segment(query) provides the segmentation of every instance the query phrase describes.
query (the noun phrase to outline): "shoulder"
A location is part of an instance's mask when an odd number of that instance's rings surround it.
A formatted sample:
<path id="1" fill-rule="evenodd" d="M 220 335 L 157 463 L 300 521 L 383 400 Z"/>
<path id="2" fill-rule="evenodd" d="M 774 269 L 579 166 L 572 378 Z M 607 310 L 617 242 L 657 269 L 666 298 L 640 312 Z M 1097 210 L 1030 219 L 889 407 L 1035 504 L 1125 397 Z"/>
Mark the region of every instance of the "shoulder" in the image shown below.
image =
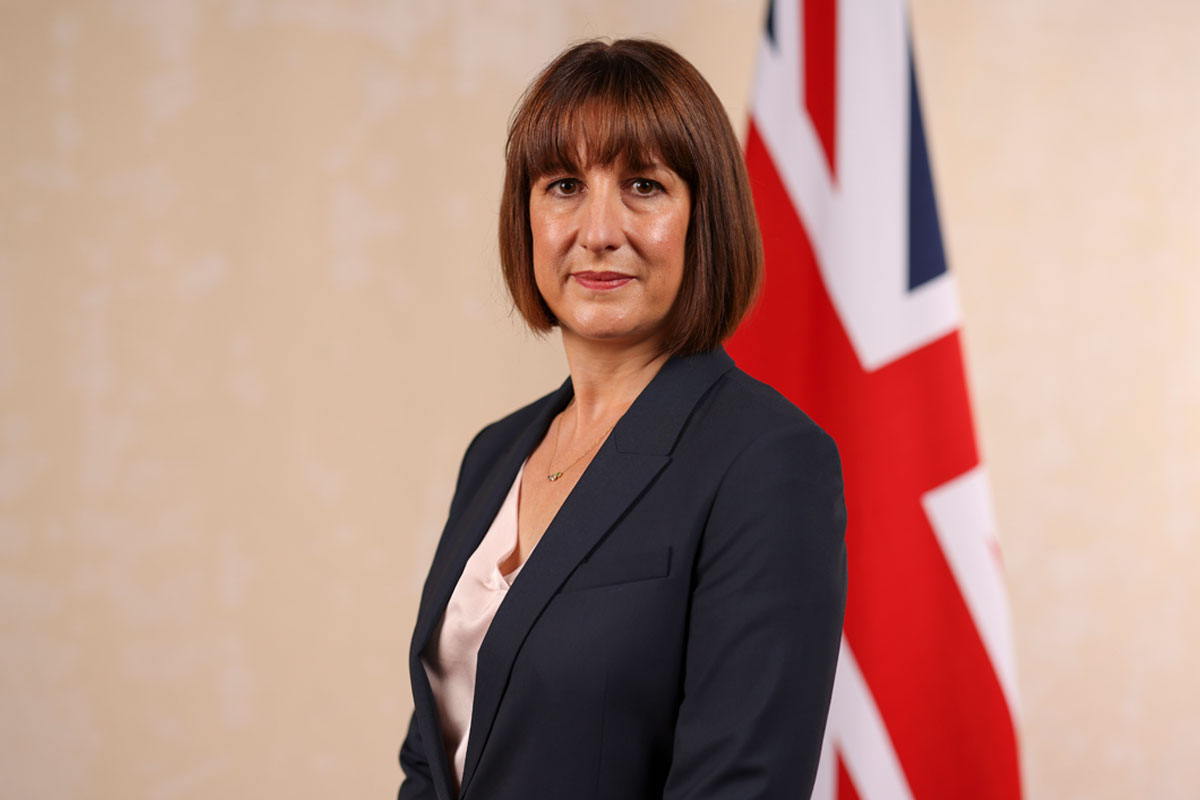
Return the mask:
<path id="1" fill-rule="evenodd" d="M 833 438 L 802 410 L 772 387 L 750 376 L 736 366 L 723 374 L 697 408 L 690 426 L 690 435 L 726 452 L 728 468 L 799 468 L 825 478 L 835 477 L 840 481 L 840 460 Z"/>
<path id="2" fill-rule="evenodd" d="M 695 438 L 719 453 L 711 462 L 718 474 L 705 529 L 704 561 L 709 576 L 739 569 L 739 565 L 756 564 L 756 574 L 765 581 L 769 575 L 785 583 L 799 575 L 820 575 L 822 581 L 844 578 L 844 536 L 846 517 L 841 461 L 834 439 L 792 402 L 771 387 L 734 368 L 717 383 L 697 412 Z M 716 561 L 729 562 L 716 567 Z"/>

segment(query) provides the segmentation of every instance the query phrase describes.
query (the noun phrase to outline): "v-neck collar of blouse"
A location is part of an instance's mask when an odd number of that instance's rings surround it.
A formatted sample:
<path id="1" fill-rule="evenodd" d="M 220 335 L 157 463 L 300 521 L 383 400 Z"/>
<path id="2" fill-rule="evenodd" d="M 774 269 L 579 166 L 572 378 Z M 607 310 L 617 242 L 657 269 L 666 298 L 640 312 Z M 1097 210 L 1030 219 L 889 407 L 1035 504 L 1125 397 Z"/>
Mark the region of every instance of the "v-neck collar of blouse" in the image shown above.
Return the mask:
<path id="1" fill-rule="evenodd" d="M 511 546 L 506 550 L 490 565 L 489 582 L 498 590 L 505 591 L 509 589 L 527 561 L 533 549 L 518 566 L 505 575 L 500 572 L 500 564 L 509 558 L 512 553 L 519 545 L 519 500 L 523 475 L 528 459 L 526 459 L 518 470 L 511 487 L 493 523 L 493 527 L 502 525 L 507 538 L 511 541 Z"/>

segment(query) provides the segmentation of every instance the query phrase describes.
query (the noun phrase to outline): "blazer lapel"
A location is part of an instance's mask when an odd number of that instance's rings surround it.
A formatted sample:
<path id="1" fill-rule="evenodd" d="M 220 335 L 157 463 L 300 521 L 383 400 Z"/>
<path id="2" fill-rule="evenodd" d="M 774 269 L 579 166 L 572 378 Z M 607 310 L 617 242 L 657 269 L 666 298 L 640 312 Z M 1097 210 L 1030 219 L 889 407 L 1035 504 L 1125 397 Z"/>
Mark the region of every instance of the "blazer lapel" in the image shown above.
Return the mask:
<path id="1" fill-rule="evenodd" d="M 569 575 L 670 461 L 670 453 L 683 427 L 702 394 L 734 363 L 720 348 L 714 352 L 668 361 L 615 427 L 561 507 L 499 607 L 479 650 L 474 700 L 462 786 L 464 797 L 489 735 L 517 653 L 538 616 Z M 508 484 L 501 479 L 504 488 L 510 485 L 516 467 L 506 472 Z M 496 510 L 489 502 L 491 513 L 482 515 L 489 524 Z"/>
<path id="2" fill-rule="evenodd" d="M 485 479 L 476 487 L 463 487 L 473 494 L 460 518 L 443 534 L 450 538 L 445 557 L 432 565 L 428 597 L 420 607 L 412 641 L 414 651 L 418 654 L 428 646 L 467 561 L 484 537 L 514 480 L 517 471 L 544 436 L 551 420 L 566 406 L 574 393 L 569 378 L 558 389 L 543 400 L 531 423 L 524 428 L 488 471 Z"/>
<path id="3" fill-rule="evenodd" d="M 432 564 L 427 596 L 420 606 L 411 645 L 409 665 L 416 720 L 429 758 L 432 775 L 439 798 L 450 800 L 455 797 L 454 784 L 437 707 L 421 657 L 430 644 L 450 598 L 467 561 L 485 535 L 502 503 L 518 469 L 545 434 L 551 419 L 565 407 L 573 393 L 569 378 L 559 389 L 543 400 L 532 421 L 513 441 L 489 471 L 484 481 L 476 488 L 463 513 L 443 535 L 448 538 L 445 555 Z"/>

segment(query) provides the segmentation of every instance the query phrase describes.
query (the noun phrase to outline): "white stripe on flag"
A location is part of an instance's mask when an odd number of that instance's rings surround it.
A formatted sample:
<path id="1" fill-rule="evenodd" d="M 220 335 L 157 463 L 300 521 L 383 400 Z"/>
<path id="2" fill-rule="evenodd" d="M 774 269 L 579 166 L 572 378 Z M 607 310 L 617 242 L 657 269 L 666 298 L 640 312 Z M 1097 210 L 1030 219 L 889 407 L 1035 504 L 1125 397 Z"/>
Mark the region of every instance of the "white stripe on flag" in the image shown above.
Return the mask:
<path id="1" fill-rule="evenodd" d="M 922 496 L 922 504 L 989 656 L 1014 720 L 1019 718 L 1018 697 L 1010 615 L 995 528 L 988 482 L 983 466 L 979 465 Z"/>
<path id="2" fill-rule="evenodd" d="M 835 749 L 841 757 L 861 800 L 912 800 L 912 795 L 881 716 L 849 646 L 844 636 L 841 645 L 824 745 L 812 796 L 813 800 L 835 800 L 837 780 Z"/>

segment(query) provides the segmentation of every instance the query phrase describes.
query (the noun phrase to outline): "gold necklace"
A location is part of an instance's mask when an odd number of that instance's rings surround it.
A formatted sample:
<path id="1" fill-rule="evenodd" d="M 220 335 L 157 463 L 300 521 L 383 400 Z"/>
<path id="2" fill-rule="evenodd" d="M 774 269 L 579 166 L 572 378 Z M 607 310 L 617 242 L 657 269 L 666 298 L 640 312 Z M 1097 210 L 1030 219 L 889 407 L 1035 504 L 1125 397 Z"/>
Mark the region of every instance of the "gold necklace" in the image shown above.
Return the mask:
<path id="1" fill-rule="evenodd" d="M 547 476 L 547 480 L 553 482 L 561 478 L 565 471 L 568 471 L 581 461 L 586 455 L 596 449 L 608 436 L 616 425 L 615 421 L 597 441 L 570 464 L 558 471 L 551 471 Z M 561 433 L 561 415 L 557 422 L 555 442 L 552 450 L 552 454 L 548 462 L 548 467 L 553 470 L 553 462 L 556 455 Z"/>

